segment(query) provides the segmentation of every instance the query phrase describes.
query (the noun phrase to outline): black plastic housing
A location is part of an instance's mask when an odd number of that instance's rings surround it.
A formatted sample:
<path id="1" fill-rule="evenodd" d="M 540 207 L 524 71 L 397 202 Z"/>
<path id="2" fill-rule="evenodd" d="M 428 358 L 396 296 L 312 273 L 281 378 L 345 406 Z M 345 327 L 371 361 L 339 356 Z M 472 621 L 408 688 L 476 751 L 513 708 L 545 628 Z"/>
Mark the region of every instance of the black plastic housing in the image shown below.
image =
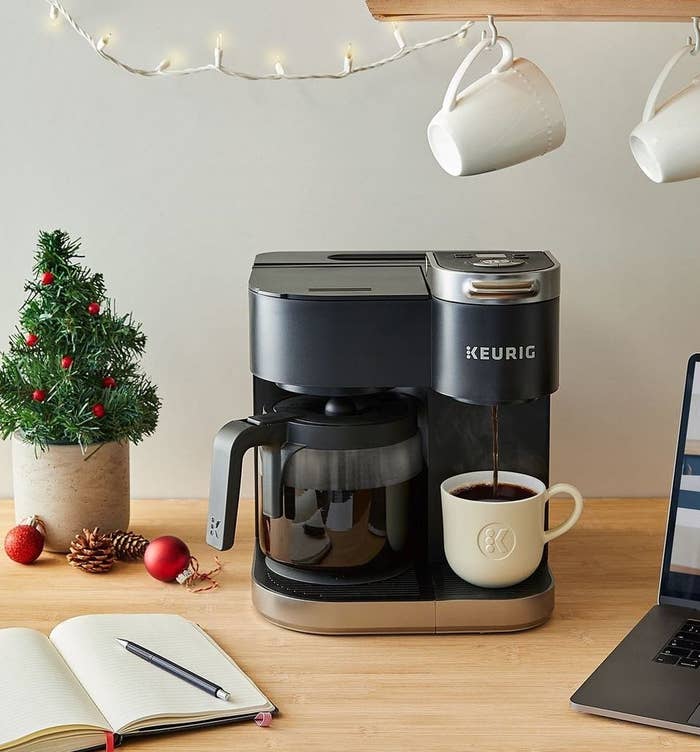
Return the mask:
<path id="1" fill-rule="evenodd" d="M 292 386 L 297 390 L 321 395 L 334 393 L 337 389 L 356 388 L 376 389 L 405 385 L 428 385 L 430 369 L 430 298 L 406 299 L 359 298 L 355 300 L 319 299 L 297 299 L 271 296 L 250 291 L 250 324 L 251 370 L 254 375 L 270 382 Z"/>
<path id="2" fill-rule="evenodd" d="M 513 305 L 463 304 L 436 299 L 432 300 L 432 388 L 441 394 L 462 401 L 480 405 L 491 405 L 529 401 L 550 395 L 558 388 L 559 298 L 546 301 Z"/>

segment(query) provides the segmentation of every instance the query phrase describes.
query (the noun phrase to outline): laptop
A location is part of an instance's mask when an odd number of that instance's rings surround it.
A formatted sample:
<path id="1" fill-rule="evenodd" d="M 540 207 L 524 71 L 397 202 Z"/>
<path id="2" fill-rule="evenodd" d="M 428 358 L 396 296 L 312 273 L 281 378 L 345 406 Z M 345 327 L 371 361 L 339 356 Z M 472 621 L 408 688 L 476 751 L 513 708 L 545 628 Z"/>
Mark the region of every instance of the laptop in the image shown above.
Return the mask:
<path id="1" fill-rule="evenodd" d="M 658 602 L 571 697 L 571 706 L 576 710 L 700 735 L 700 353 L 690 357 L 687 372 L 660 580 Z"/>

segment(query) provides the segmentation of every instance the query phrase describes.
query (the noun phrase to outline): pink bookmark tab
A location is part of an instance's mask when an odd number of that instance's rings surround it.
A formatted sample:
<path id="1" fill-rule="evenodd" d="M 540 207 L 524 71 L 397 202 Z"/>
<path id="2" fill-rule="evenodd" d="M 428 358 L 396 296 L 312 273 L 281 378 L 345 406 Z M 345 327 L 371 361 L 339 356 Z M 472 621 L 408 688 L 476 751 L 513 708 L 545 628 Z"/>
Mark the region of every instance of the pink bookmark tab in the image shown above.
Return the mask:
<path id="1" fill-rule="evenodd" d="M 106 744 L 105 745 L 105 752 L 114 752 L 115 746 L 114 733 L 105 731 Z"/>
<path id="2" fill-rule="evenodd" d="M 258 727 L 270 727 L 272 720 L 272 714 L 269 712 L 260 712 L 255 716 L 254 721 Z"/>

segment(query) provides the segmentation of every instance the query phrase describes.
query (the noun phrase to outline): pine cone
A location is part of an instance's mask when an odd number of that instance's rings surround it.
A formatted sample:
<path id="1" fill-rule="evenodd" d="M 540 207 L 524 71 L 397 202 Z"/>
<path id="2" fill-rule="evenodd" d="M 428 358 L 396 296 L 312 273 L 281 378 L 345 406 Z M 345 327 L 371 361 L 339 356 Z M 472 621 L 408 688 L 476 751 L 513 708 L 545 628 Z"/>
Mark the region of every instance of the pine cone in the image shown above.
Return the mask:
<path id="1" fill-rule="evenodd" d="M 145 537 L 132 531 L 115 530 L 109 535 L 113 544 L 116 558 L 123 561 L 134 561 L 142 559 L 149 542 Z"/>
<path id="2" fill-rule="evenodd" d="M 85 572 L 99 574 L 108 572 L 113 567 L 115 555 L 114 546 L 109 535 L 100 533 L 99 528 L 95 528 L 91 531 L 86 529 L 75 536 L 70 546 L 70 551 L 67 555 L 67 559 L 70 565 L 81 569 Z"/>

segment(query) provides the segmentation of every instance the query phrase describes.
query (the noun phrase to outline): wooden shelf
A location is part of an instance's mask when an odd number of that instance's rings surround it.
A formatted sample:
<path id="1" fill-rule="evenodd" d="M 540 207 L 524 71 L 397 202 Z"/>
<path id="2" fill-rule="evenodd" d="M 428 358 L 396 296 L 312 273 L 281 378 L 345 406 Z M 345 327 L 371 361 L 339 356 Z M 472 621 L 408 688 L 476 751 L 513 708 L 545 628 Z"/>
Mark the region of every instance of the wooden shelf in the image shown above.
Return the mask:
<path id="1" fill-rule="evenodd" d="M 483 19 L 490 13 L 498 20 L 561 20 L 610 21 L 689 21 L 692 16 L 700 16 L 700 0 L 616 0 L 514 0 L 366 0 L 367 5 L 374 18 L 381 21 L 456 20 Z"/>

